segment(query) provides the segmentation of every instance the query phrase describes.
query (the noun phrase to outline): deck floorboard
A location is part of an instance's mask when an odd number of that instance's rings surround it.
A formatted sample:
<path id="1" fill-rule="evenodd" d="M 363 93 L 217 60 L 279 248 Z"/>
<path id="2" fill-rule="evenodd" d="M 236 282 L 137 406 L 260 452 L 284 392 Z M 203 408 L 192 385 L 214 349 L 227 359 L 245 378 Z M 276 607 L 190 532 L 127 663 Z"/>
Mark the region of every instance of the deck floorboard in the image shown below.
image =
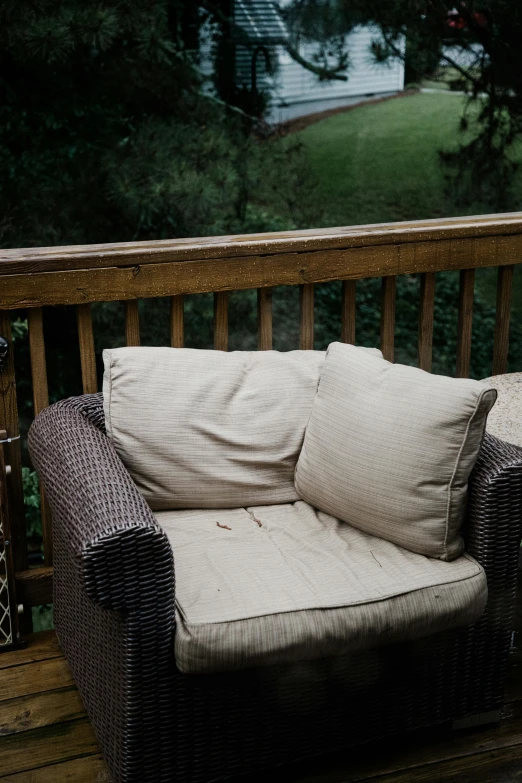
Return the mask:
<path id="1" fill-rule="evenodd" d="M 66 662 L 60 650 L 54 631 L 31 636 L 26 649 L 0 654 L 0 778 L 3 783 L 110 783 L 110 779 Z M 522 783 L 522 592 L 517 607 L 517 647 L 511 654 L 505 706 L 500 726 L 458 733 L 439 730 L 424 731 L 343 754 L 271 773 L 271 783 L 414 783 Z M 258 779 L 266 780 L 266 774 Z"/>

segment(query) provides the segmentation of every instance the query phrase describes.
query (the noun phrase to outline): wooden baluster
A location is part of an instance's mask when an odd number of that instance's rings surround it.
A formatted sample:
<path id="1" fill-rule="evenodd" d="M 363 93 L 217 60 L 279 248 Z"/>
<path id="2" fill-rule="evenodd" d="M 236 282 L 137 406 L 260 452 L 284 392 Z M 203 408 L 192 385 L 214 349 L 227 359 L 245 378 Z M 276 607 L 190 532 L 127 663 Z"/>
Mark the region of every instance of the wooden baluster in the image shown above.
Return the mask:
<path id="1" fill-rule="evenodd" d="M 140 329 L 139 322 L 138 299 L 134 300 L 126 300 L 124 303 L 125 328 L 126 346 L 140 346 Z"/>
<path id="2" fill-rule="evenodd" d="M 499 267 L 498 272 L 496 307 L 496 321 L 494 343 L 493 366 L 493 375 L 503 374 L 507 372 L 507 364 L 509 344 L 509 332 L 510 320 L 512 287 L 514 270 L 514 265 Z"/>
<path id="3" fill-rule="evenodd" d="M 47 373 L 46 366 L 45 345 L 43 327 L 43 313 L 42 308 L 30 308 L 28 312 L 29 342 L 32 378 L 34 411 L 35 417 L 45 408 L 49 405 Z"/>
<path id="4" fill-rule="evenodd" d="M 6 364 L 0 375 L 0 429 L 5 430 L 8 438 L 18 438 L 10 443 L 4 444 L 4 452 L 6 464 L 10 466 L 11 471 L 7 481 L 9 515 L 12 539 L 14 562 L 16 571 L 24 570 L 27 566 L 27 551 L 21 455 L 21 446 L 19 437 L 19 430 L 13 346 L 12 342 L 11 323 L 9 312 L 0 310 L 0 335 L 8 342 L 9 350 Z"/>
<path id="5" fill-rule="evenodd" d="M 396 281 L 395 276 L 382 277 L 381 321 L 380 330 L 380 345 L 384 358 L 390 362 L 394 362 L 394 344 L 395 322 Z"/>
<path id="6" fill-rule="evenodd" d="M 273 341 L 272 328 L 272 288 L 259 288 L 257 291 L 258 330 L 258 350 L 272 350 Z"/>
<path id="7" fill-rule="evenodd" d="M 180 348 L 184 347 L 184 299 L 183 295 L 171 296 L 170 328 L 171 332 L 171 347 Z"/>
<path id="8" fill-rule="evenodd" d="M 218 350 L 228 351 L 228 291 L 214 292 L 214 348 Z"/>
<path id="9" fill-rule="evenodd" d="M 341 322 L 341 341 L 346 343 L 355 344 L 356 314 L 356 280 L 347 280 L 342 282 L 342 299 Z"/>
<path id="10" fill-rule="evenodd" d="M 474 294 L 475 269 L 466 269 L 460 271 L 459 297 L 459 301 L 457 335 L 457 346 L 456 377 L 465 378 L 469 378 L 470 368 Z"/>
<path id="11" fill-rule="evenodd" d="M 305 284 L 300 287 L 300 350 L 313 350 L 314 346 L 314 284 Z"/>
<path id="12" fill-rule="evenodd" d="M 83 390 L 83 394 L 96 393 L 98 390 L 94 341 L 91 308 L 91 304 L 79 304 L 77 307 L 78 330 L 80 353 Z"/>
<path id="13" fill-rule="evenodd" d="M 420 369 L 431 372 L 432 366 L 432 357 L 434 312 L 435 280 L 435 273 L 427 272 L 420 275 L 420 297 L 419 314 L 418 337 L 418 365 Z"/>
<path id="14" fill-rule="evenodd" d="M 43 322 L 43 315 L 42 308 L 30 308 L 28 312 L 29 340 L 32 381 L 34 413 L 35 417 L 45 408 L 49 405 L 48 387 Z M 46 499 L 43 487 L 40 483 L 41 515 L 44 558 L 44 566 L 51 566 L 53 561 L 52 546 L 52 528 L 51 511 Z"/>

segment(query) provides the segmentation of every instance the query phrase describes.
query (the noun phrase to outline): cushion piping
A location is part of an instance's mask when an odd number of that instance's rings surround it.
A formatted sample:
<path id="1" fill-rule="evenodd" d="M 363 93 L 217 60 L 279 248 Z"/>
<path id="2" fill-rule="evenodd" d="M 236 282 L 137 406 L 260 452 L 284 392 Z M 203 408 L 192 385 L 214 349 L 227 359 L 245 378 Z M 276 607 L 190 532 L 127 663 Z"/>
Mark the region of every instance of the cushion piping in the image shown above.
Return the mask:
<path id="1" fill-rule="evenodd" d="M 475 408 L 472 414 L 469 418 L 459 451 L 456 460 L 453 472 L 449 483 L 445 525 L 445 532 L 443 545 L 444 551 L 444 556 L 448 558 L 448 542 L 450 514 L 453 486 L 464 448 L 468 439 L 469 431 L 486 394 L 491 392 L 495 392 L 495 402 L 497 397 L 496 389 L 485 389 L 480 395 L 476 403 Z M 481 438 L 481 446 L 483 441 L 486 427 L 487 415 L 484 420 Z"/>
<path id="2" fill-rule="evenodd" d="M 411 594 L 451 584 L 456 585 L 476 578 L 483 570 L 481 566 L 465 553 L 460 556 L 475 564 L 475 571 L 467 576 L 452 580 L 447 580 L 425 585 L 411 589 L 407 589 L 385 595 L 375 599 L 354 601 L 355 602 L 340 604 L 333 604 L 326 606 L 312 606 L 300 609 L 291 609 L 260 614 L 250 615 L 234 619 L 226 620 L 208 621 L 196 622 L 188 620 L 184 610 L 177 600 L 175 601 L 176 607 L 185 620 L 185 626 L 223 625 L 223 622 L 230 623 L 244 622 L 244 621 L 261 617 L 282 615 L 321 610 L 341 609 L 351 607 L 382 603 L 399 596 Z"/>

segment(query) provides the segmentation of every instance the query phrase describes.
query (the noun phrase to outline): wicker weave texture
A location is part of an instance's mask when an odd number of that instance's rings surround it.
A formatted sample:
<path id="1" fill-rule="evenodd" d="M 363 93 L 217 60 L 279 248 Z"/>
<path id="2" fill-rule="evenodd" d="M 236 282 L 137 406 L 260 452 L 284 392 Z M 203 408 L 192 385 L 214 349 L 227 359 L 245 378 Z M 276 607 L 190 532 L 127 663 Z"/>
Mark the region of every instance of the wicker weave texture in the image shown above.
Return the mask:
<path id="1" fill-rule="evenodd" d="M 172 767 L 170 755 L 174 703 L 171 696 L 172 658 L 174 626 L 174 581 L 172 551 L 166 537 L 135 487 L 109 440 L 91 421 L 97 418 L 89 397 L 84 416 L 76 401 L 47 408 L 38 418 L 29 435 L 31 454 L 43 480 L 52 510 L 55 547 L 55 622 L 58 635 L 115 781 L 170 780 Z"/>
<path id="2" fill-rule="evenodd" d="M 239 773 L 247 773 L 391 734 L 499 708 L 501 704 L 514 609 L 519 544 L 522 526 L 522 451 L 487 436 L 471 480 L 466 538 L 469 551 L 484 567 L 488 576 L 489 598 L 486 612 L 478 623 L 458 631 L 342 657 L 214 675 L 184 675 L 175 669 L 173 650 L 174 618 L 173 552 L 103 431 L 100 395 L 90 395 L 55 404 L 38 416 L 30 431 L 30 452 L 44 483 L 52 509 L 56 551 L 55 582 L 56 622 L 59 637 L 116 783 L 168 781 L 172 783 L 206 783 Z"/>

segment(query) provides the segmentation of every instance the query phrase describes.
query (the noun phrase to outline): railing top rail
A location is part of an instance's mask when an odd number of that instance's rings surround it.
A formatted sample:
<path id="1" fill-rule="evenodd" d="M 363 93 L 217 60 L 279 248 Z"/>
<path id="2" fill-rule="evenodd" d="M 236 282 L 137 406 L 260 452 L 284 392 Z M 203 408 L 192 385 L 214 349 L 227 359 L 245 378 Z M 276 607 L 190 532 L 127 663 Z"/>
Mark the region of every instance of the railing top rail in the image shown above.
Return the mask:
<path id="1" fill-rule="evenodd" d="M 275 233 L 114 244 L 8 250 L 0 251 L 0 309 L 9 309 L 132 299 L 317 283 L 332 281 L 518 264 L 522 262 L 522 212 L 503 215 L 483 216 Z"/>
<path id="2" fill-rule="evenodd" d="M 476 237 L 522 235 L 522 212 L 513 213 L 378 224 L 241 235 L 84 245 L 7 249 L 0 249 L 0 276 L 101 268 L 115 266 L 119 267 L 184 261 L 300 253 L 391 245 Z"/>

